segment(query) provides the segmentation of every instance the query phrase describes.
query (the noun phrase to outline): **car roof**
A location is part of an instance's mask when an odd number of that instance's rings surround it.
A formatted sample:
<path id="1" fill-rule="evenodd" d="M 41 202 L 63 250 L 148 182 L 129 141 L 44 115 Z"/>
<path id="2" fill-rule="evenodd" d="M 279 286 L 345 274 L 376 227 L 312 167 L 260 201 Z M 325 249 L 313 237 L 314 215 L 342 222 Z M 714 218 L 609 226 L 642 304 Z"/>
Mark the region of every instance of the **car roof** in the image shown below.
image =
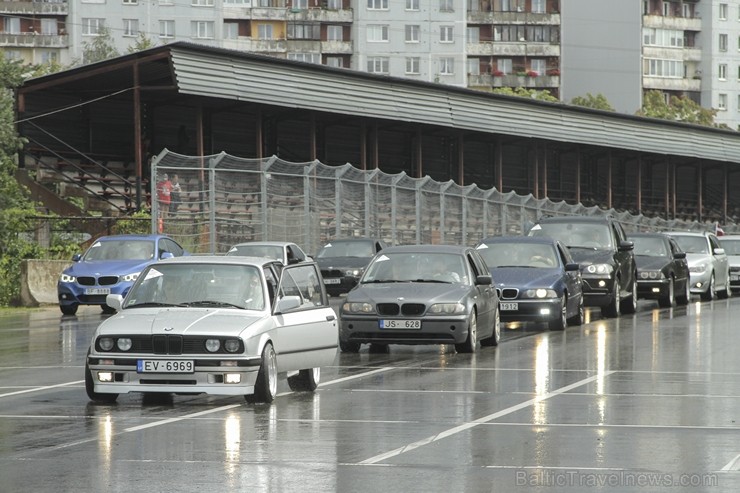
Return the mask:
<path id="1" fill-rule="evenodd" d="M 158 263 L 195 264 L 212 264 L 235 265 L 249 265 L 261 267 L 267 264 L 278 263 L 280 261 L 263 257 L 239 256 L 209 255 L 198 255 L 196 256 L 185 256 L 169 258 L 160 260 L 153 265 Z M 300 265 L 304 265 L 311 262 L 305 262 Z"/>
<path id="2" fill-rule="evenodd" d="M 296 245 L 292 242 L 280 241 L 250 241 L 248 242 L 244 242 L 232 245 L 231 248 L 244 246 L 282 246 L 280 247 L 291 245 Z"/>
<path id="3" fill-rule="evenodd" d="M 372 242 L 379 241 L 384 242 L 381 239 L 372 237 L 361 237 L 343 238 L 339 237 L 341 238 L 336 238 L 328 241 L 324 244 L 327 245 L 336 242 Z"/>
<path id="4" fill-rule="evenodd" d="M 637 233 L 628 233 L 627 236 L 630 237 L 647 237 L 662 238 L 666 238 L 666 234 L 665 233 L 657 232 L 641 232 Z"/>
<path id="5" fill-rule="evenodd" d="M 700 232 L 680 231 L 671 231 L 665 233 L 672 236 L 684 236 L 705 237 L 712 233 L 706 232 Z"/>
<path id="6" fill-rule="evenodd" d="M 547 217 L 543 217 L 538 220 L 537 223 L 570 223 L 574 222 L 593 223 L 604 223 L 615 220 L 614 218 L 607 216 L 549 216 Z"/>
<path id="7" fill-rule="evenodd" d="M 156 234 L 150 234 L 146 235 L 140 234 L 122 234 L 120 235 L 112 235 L 102 236 L 94 240 L 97 241 L 104 241 L 127 240 L 149 240 L 149 241 L 157 239 L 164 238 L 173 239 L 166 235 Z"/>
<path id="8" fill-rule="evenodd" d="M 538 244 L 546 244 L 555 245 L 559 241 L 547 236 L 519 236 L 512 235 L 508 236 L 498 236 L 488 237 L 481 240 L 479 242 L 488 244 L 495 243 L 515 243 Z"/>
<path id="9" fill-rule="evenodd" d="M 422 244 L 420 245 L 405 245 L 388 247 L 382 250 L 379 254 L 390 253 L 447 253 L 462 254 L 467 251 L 472 249 L 471 247 L 458 245 L 442 245 Z"/>

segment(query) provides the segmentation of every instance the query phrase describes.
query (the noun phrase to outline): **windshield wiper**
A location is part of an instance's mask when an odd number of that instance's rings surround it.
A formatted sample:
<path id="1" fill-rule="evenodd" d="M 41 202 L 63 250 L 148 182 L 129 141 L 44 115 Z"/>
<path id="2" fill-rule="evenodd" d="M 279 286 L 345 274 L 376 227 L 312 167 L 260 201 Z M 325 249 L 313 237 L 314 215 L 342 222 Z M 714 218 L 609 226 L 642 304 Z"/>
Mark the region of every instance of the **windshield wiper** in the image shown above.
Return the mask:
<path id="1" fill-rule="evenodd" d="M 377 279 L 369 281 L 365 281 L 361 284 L 376 283 L 394 283 L 411 282 L 408 280 L 403 280 L 383 279 Z"/>
<path id="2" fill-rule="evenodd" d="M 454 283 L 452 281 L 448 281 L 437 279 L 416 279 L 412 281 L 414 282 L 418 282 L 437 283 L 443 283 L 450 284 Z"/>
<path id="3" fill-rule="evenodd" d="M 156 302 L 144 302 L 142 303 L 130 304 L 126 306 L 126 308 L 139 307 L 160 307 L 185 306 L 187 305 L 181 304 L 168 303 Z"/>
<path id="4" fill-rule="evenodd" d="M 226 302 L 210 300 L 201 300 L 199 301 L 193 301 L 181 304 L 181 306 L 204 306 L 227 307 L 232 307 L 242 309 L 245 307 L 235 304 Z"/>

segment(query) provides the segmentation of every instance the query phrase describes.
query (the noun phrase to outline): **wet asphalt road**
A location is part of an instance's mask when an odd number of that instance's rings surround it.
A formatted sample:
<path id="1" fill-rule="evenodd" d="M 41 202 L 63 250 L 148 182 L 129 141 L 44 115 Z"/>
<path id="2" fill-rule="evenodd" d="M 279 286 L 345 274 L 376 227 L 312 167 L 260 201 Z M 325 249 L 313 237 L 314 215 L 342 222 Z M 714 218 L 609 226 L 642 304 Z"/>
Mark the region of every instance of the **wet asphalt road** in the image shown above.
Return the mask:
<path id="1" fill-rule="evenodd" d="M 235 397 L 173 396 L 146 399 L 137 394 L 121 395 L 115 405 L 91 405 L 84 392 L 83 364 L 92 331 L 103 318 L 98 308 L 81 308 L 77 317 L 62 317 L 57 308 L 0 312 L 0 492 L 165 492 L 214 491 L 274 492 L 621 491 L 740 491 L 740 296 L 725 300 L 690 304 L 687 308 L 658 309 L 656 304 L 641 301 L 637 314 L 604 321 L 592 310 L 586 324 L 557 333 L 534 326 L 506 329 L 498 348 L 480 348 L 476 354 L 458 354 L 449 346 L 391 346 L 388 353 L 339 354 L 334 366 L 322 369 L 322 384 L 315 394 L 293 394 L 281 380 L 280 395 L 272 405 L 250 405 Z"/>

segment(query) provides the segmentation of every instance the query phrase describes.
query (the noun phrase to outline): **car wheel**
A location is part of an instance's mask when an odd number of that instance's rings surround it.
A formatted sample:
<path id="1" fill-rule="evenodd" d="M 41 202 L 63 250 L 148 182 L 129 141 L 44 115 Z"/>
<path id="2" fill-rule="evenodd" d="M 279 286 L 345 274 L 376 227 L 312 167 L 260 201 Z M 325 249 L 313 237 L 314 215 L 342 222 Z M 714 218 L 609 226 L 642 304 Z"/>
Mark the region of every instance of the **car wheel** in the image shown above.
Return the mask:
<path id="1" fill-rule="evenodd" d="M 636 275 L 634 275 L 631 287 L 631 293 L 629 297 L 620 303 L 621 307 L 621 312 L 629 314 L 634 314 L 637 310 L 637 286 Z"/>
<path id="2" fill-rule="evenodd" d="M 477 318 L 476 313 L 477 312 L 473 311 L 470 317 L 468 325 L 468 333 L 467 338 L 464 343 L 454 345 L 458 353 L 474 353 L 476 349 L 477 345 Z"/>
<path id="3" fill-rule="evenodd" d="M 684 288 L 682 294 L 676 297 L 677 303 L 681 305 L 687 305 L 690 301 L 690 295 L 691 297 L 689 279 L 687 278 L 684 282 Z"/>
<path id="4" fill-rule="evenodd" d="M 567 297 L 565 294 L 561 302 L 560 311 L 558 318 L 550 321 L 548 325 L 550 330 L 565 330 L 567 323 Z"/>
<path id="5" fill-rule="evenodd" d="M 95 402 L 102 403 L 113 403 L 118 399 L 118 394 L 114 393 L 98 393 L 94 391 L 94 384 L 92 374 L 86 361 L 85 368 L 85 388 L 87 395 L 89 399 Z"/>
<path id="6" fill-rule="evenodd" d="M 491 336 L 485 339 L 481 339 L 481 346 L 497 346 L 500 341 L 501 328 L 500 315 L 499 311 L 498 306 L 496 306 L 494 316 L 493 332 Z"/>
<path id="7" fill-rule="evenodd" d="M 701 293 L 700 297 L 704 301 L 712 301 L 715 297 L 715 278 L 713 272 L 710 277 L 710 280 L 708 284 L 705 292 Z"/>
<path id="8" fill-rule="evenodd" d="M 60 303 L 60 308 L 61 312 L 65 315 L 75 315 L 78 309 L 78 305 L 77 304 L 67 305 L 61 305 Z"/>
<path id="9" fill-rule="evenodd" d="M 340 339 L 339 343 L 340 351 L 348 353 L 358 353 L 360 349 L 361 345 L 360 343 L 351 342 L 347 341 L 343 341 Z"/>
<path id="10" fill-rule="evenodd" d="M 578 308 L 576 315 L 567 320 L 569 324 L 578 326 L 582 325 L 585 319 L 585 311 L 583 299 L 581 295 Z"/>
<path id="11" fill-rule="evenodd" d="M 278 376 L 276 356 L 274 349 L 271 343 L 267 343 L 262 353 L 262 361 L 255 384 L 254 394 L 245 396 L 246 402 L 257 403 L 272 403 L 277 393 L 277 382 Z"/>
<path id="12" fill-rule="evenodd" d="M 659 306 L 664 307 L 673 307 L 675 300 L 674 288 L 675 290 L 675 281 L 673 277 L 670 277 L 668 285 L 668 292 L 666 296 L 662 297 L 658 300 L 659 302 Z"/>
<path id="13" fill-rule="evenodd" d="M 612 292 L 612 298 L 607 306 L 602 307 L 602 313 L 605 317 L 614 318 L 619 317 L 620 313 L 620 292 L 621 288 L 618 277 L 617 279 L 615 279 L 613 294 Z"/>
<path id="14" fill-rule="evenodd" d="M 724 289 L 720 291 L 718 291 L 717 296 L 721 299 L 725 299 L 729 298 L 731 291 L 730 292 L 729 271 L 726 276 L 726 280 Z"/>
<path id="15" fill-rule="evenodd" d="M 302 370 L 296 375 L 289 377 L 288 380 L 289 387 L 294 391 L 307 391 L 314 392 L 318 386 L 320 379 L 320 368 L 314 368 L 312 369 L 306 369 Z"/>

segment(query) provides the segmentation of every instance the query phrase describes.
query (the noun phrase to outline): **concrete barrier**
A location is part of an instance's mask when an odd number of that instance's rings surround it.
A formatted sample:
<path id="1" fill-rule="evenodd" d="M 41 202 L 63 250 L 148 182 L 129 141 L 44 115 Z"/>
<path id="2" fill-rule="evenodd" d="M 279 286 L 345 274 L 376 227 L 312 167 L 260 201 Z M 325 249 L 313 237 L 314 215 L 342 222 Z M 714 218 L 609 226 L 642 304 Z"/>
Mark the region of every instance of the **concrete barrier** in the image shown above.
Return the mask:
<path id="1" fill-rule="evenodd" d="M 57 282 L 63 270 L 71 264 L 71 261 L 59 260 L 36 260 L 28 259 L 21 262 L 21 302 L 23 306 L 32 307 L 51 304 L 58 304 L 57 291 Z"/>

